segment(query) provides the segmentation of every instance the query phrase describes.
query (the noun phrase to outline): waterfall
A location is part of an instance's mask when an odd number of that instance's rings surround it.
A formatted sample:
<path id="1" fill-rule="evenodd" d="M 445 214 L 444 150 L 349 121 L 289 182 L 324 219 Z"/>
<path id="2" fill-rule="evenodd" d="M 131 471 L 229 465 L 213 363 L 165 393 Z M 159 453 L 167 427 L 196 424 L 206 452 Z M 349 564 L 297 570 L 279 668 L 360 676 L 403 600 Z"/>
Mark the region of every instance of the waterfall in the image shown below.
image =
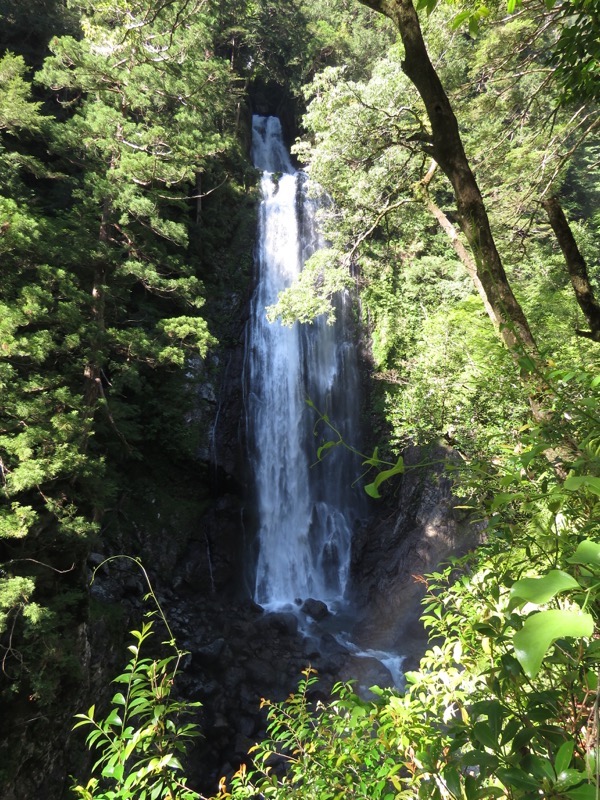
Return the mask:
<path id="1" fill-rule="evenodd" d="M 272 117 L 253 117 L 253 161 L 262 174 L 256 257 L 257 281 L 247 333 L 246 377 L 246 410 L 250 464 L 255 492 L 258 550 L 254 596 L 259 605 L 272 609 L 281 608 L 308 597 L 322 600 L 334 608 L 342 602 L 349 572 L 352 529 L 363 510 L 360 490 L 353 487 L 361 466 L 347 449 L 340 446 L 329 449 L 323 461 L 315 464 L 317 448 L 324 440 L 337 438 L 321 424 L 314 436 L 315 414 L 305 403 L 308 397 L 322 413 L 327 413 L 346 441 L 356 444 L 359 430 L 360 396 L 355 344 L 351 340 L 349 331 L 352 308 L 347 297 L 337 299 L 337 321 L 330 326 L 320 317 L 313 324 L 288 327 L 267 321 L 265 308 L 276 302 L 279 292 L 290 285 L 300 272 L 306 259 L 323 244 L 314 220 L 318 202 L 309 196 L 306 175 L 294 170 L 283 142 L 279 119 Z"/>

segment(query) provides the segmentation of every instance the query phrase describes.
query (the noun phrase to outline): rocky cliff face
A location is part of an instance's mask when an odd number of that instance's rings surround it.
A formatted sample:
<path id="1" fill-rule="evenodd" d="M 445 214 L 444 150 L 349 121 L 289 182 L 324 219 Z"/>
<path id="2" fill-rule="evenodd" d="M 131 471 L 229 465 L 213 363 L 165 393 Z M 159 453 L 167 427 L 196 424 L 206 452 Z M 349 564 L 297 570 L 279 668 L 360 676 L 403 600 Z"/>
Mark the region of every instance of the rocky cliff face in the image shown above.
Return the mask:
<path id="1" fill-rule="evenodd" d="M 398 481 L 395 491 L 375 512 L 372 519 L 355 538 L 353 549 L 351 595 L 357 606 L 359 619 L 355 631 L 356 638 L 365 647 L 396 651 L 406 656 L 405 669 L 414 668 L 427 643 L 427 638 L 419 619 L 421 601 L 425 593 L 424 575 L 436 569 L 440 563 L 451 556 L 459 556 L 476 546 L 481 534 L 481 525 L 475 523 L 455 507 L 461 503 L 453 495 L 451 480 L 445 470 L 446 466 L 458 458 L 449 447 L 440 443 L 427 447 L 411 447 L 404 454 L 406 471 Z"/>

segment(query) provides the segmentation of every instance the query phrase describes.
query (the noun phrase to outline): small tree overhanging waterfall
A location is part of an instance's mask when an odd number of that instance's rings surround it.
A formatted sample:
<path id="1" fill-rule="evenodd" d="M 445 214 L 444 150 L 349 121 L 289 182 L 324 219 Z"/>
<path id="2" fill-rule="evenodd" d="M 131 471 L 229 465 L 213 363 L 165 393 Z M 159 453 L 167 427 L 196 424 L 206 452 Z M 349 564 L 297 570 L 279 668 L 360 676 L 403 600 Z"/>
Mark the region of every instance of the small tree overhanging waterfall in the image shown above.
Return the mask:
<path id="1" fill-rule="evenodd" d="M 253 117 L 253 158 L 255 166 L 263 172 L 256 257 L 257 281 L 247 333 L 246 396 L 247 429 L 256 506 L 258 551 L 254 597 L 261 606 L 274 610 L 310 598 L 325 601 L 332 610 L 342 604 L 349 573 L 352 530 L 365 508 L 360 489 L 353 486 L 360 468 L 352 454 L 340 447 L 331 449 L 325 461 L 314 464 L 320 439 L 314 435 L 315 417 L 305 402 L 309 398 L 322 413 L 328 413 L 346 440 L 356 442 L 360 426 L 360 393 L 355 344 L 350 338 L 350 304 L 347 297 L 338 298 L 337 321 L 331 326 L 321 317 L 311 325 L 284 327 L 277 321 L 269 324 L 265 309 L 276 302 L 279 293 L 294 281 L 309 256 L 324 244 L 314 223 L 318 202 L 309 196 L 305 174 L 295 171 L 283 143 L 280 123 L 276 117 Z"/>

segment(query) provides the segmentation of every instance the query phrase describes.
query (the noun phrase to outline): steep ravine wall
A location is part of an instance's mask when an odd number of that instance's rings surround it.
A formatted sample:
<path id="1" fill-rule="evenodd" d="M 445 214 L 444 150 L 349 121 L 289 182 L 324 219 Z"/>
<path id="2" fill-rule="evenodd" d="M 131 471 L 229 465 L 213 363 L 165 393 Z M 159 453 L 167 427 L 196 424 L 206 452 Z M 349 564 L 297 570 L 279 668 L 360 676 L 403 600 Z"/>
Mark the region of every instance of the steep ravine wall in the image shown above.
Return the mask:
<path id="1" fill-rule="evenodd" d="M 462 503 L 454 496 L 452 483 L 446 468 L 458 460 L 458 456 L 442 441 L 426 447 L 411 447 L 403 452 L 405 472 L 374 512 L 371 520 L 355 537 L 353 547 L 351 593 L 359 609 L 355 633 L 357 641 L 366 648 L 397 651 L 405 656 L 404 669 L 414 669 L 427 644 L 427 636 L 419 620 L 421 603 L 426 591 L 423 575 L 433 571 L 451 556 L 461 556 L 478 545 L 483 526 L 457 507 Z"/>

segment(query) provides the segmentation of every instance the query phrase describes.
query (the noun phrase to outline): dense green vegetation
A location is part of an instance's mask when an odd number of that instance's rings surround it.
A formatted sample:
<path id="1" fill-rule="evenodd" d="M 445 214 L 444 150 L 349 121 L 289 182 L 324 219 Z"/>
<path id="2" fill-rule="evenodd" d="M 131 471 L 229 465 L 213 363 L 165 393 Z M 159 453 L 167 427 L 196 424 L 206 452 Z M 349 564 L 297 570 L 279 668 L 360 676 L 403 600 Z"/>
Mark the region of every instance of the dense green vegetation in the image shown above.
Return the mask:
<path id="1" fill-rule="evenodd" d="M 314 257 L 300 280 L 271 312 L 290 320 L 329 311 L 330 294 L 342 286 L 355 287 L 372 358 L 371 404 L 379 452 L 392 465 L 405 445 L 445 438 L 462 456 L 454 478 L 465 507 L 487 523 L 485 543 L 477 552 L 431 577 L 424 613 L 433 644 L 402 695 L 381 691 L 377 703 L 365 702 L 341 685 L 330 702 L 312 702 L 315 677 L 308 670 L 297 694 L 282 705 L 269 704 L 270 734 L 219 797 L 290 798 L 598 798 L 600 404 L 598 287 L 600 240 L 598 160 L 598 11 L 593 0 L 519 4 L 421 3 L 422 29 L 436 83 L 428 88 L 410 0 L 321 0 L 314 2 L 175 0 L 40 0 L 26 5 L 0 0 L 0 659 L 3 708 L 52 709 L 78 677 L 78 627 L 88 614 L 85 561 L 94 546 L 127 549 L 133 505 L 151 489 L 168 495 L 191 468 L 204 479 L 195 459 L 196 432 L 183 422 L 192 401 L 186 371 L 216 346 L 229 291 L 245 288 L 251 260 L 253 174 L 247 156 L 248 100 L 289 117 L 287 128 L 300 133 L 294 152 L 332 200 L 321 220 L 331 249 Z M 151 631 L 138 630 L 133 660 L 117 681 L 129 687 L 101 723 L 91 708 L 81 723 L 96 725 L 89 745 L 103 745 L 94 777 L 76 790 L 85 798 L 197 797 L 182 778 L 178 755 L 192 729 L 177 720 L 183 705 L 169 697 L 181 653 L 158 662 L 139 654 Z M 548 215 L 556 206 L 565 213 L 578 253 L 576 266 Z"/>
<path id="2" fill-rule="evenodd" d="M 7 51 L 2 60 L 2 241 L 2 416 L 0 445 L 2 452 L 2 542 L 5 565 L 1 591 L 2 629 L 10 635 L 2 660 L 10 691 L 22 681 L 42 704 L 52 700 L 52 688 L 43 682 L 51 663 L 69 652 L 47 638 L 53 629 L 59 636 L 78 619 L 80 566 L 101 523 L 103 509 L 116 500 L 119 476 L 142 456 L 146 438 L 169 454 L 182 424 L 170 424 L 182 411 L 160 404 L 162 391 L 181 394 L 185 348 L 204 355 L 213 338 L 198 310 L 203 306 L 202 257 L 189 248 L 189 230 L 200 225 L 189 210 L 198 176 L 208 173 L 207 191 L 237 158 L 235 141 L 222 122 L 234 115 L 230 78 L 222 61 L 203 58 L 214 34 L 204 17 L 195 14 L 193 27 L 171 4 L 128 35 L 130 11 L 103 3 L 90 18 L 82 4 L 77 22 L 86 35 L 56 37 L 32 88 L 24 58 Z M 43 628 L 49 663 L 40 671 L 35 641 Z M 211 109 L 194 102 L 200 85 Z M 51 584 L 72 584 L 70 596 Z"/>

